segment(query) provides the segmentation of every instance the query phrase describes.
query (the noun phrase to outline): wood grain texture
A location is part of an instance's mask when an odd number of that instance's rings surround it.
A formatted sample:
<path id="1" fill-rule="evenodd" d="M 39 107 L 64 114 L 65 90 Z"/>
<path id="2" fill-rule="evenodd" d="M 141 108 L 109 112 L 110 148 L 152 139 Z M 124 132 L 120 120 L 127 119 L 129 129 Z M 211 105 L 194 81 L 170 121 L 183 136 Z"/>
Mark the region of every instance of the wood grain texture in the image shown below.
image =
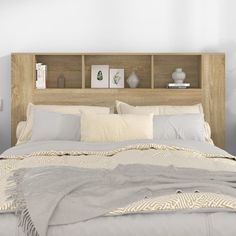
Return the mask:
<path id="1" fill-rule="evenodd" d="M 152 54 L 151 59 L 151 88 L 154 89 L 155 85 L 154 76 L 154 72 L 155 66 L 154 68 L 155 64 L 154 57 Z"/>
<path id="2" fill-rule="evenodd" d="M 47 65 L 47 88 L 57 88 L 58 86 L 58 77 L 63 76 L 65 79 L 65 88 L 82 88 L 82 56 L 80 55 L 71 55 L 67 56 L 61 55 L 54 56 L 56 55 L 36 55 L 36 61 L 44 64 Z"/>
<path id="3" fill-rule="evenodd" d="M 19 121 L 25 120 L 27 104 L 31 102 L 38 104 L 79 105 L 93 105 L 114 107 L 115 100 L 120 100 L 135 105 L 190 105 L 198 103 L 202 103 L 205 111 L 205 117 L 211 126 L 213 139 L 217 146 L 224 147 L 224 93 L 225 81 L 224 54 L 220 53 L 209 54 L 209 53 L 134 53 L 77 53 L 17 53 L 12 55 L 12 146 L 16 142 L 15 135 L 16 126 Z M 134 69 L 141 79 L 140 88 L 134 89 L 91 89 L 91 64 L 108 64 L 112 68 L 125 68 L 126 72 L 126 78 Z M 35 84 L 35 64 L 36 60 L 44 63 L 50 65 L 50 79 L 54 77 L 61 71 L 69 73 L 68 77 L 72 88 L 58 89 L 51 88 L 43 90 L 38 90 L 34 88 Z M 176 67 L 180 67 L 184 69 L 187 74 L 187 82 L 189 82 L 197 88 L 183 90 L 169 89 L 165 89 L 167 83 L 171 74 Z M 75 82 L 77 77 L 79 82 Z M 76 76 L 72 73 L 78 73 Z"/>
<path id="4" fill-rule="evenodd" d="M 189 83 L 191 84 L 191 88 L 200 88 L 201 72 L 201 56 L 197 55 L 156 55 L 154 58 L 155 62 L 154 67 L 154 75 L 155 87 L 162 88 L 166 88 L 168 83 L 173 83 L 172 77 L 172 73 L 174 72 L 176 68 L 182 68 L 183 70 L 186 74 L 186 78 L 184 82 Z"/>
<path id="5" fill-rule="evenodd" d="M 86 56 L 82 55 L 82 89 L 86 88 L 85 87 L 85 57 Z"/>
<path id="6" fill-rule="evenodd" d="M 94 54 L 96 55 L 85 56 L 85 72 L 86 88 L 90 88 L 91 86 L 91 65 L 109 65 L 109 68 L 125 69 L 125 76 L 124 74 L 125 82 L 125 87 L 127 88 L 129 87 L 127 83 L 126 84 L 126 80 L 130 74 L 134 71 L 140 79 L 139 88 L 151 88 L 151 56 L 142 55 L 140 56 L 126 55 L 118 56 L 102 55 L 98 55 Z"/>
<path id="7" fill-rule="evenodd" d="M 19 121 L 26 120 L 26 112 L 28 103 L 32 101 L 32 94 L 34 90 L 34 83 L 35 63 L 34 56 L 29 54 L 23 55 L 12 55 L 11 60 L 11 72 L 12 76 L 11 87 L 11 141 L 13 146 L 16 142 L 16 128 Z"/>
<path id="8" fill-rule="evenodd" d="M 33 95 L 33 103 L 37 104 L 41 104 L 76 105 L 88 105 L 105 106 L 114 107 L 115 103 L 115 100 L 120 100 L 129 103 L 133 105 L 184 105 L 182 104 L 192 105 L 197 103 L 201 103 L 201 96 L 202 94 L 201 89 L 187 89 L 185 90 L 165 89 L 102 89 L 47 89 L 45 90 L 34 90 Z"/>
<path id="9" fill-rule="evenodd" d="M 205 114 L 205 118 L 209 123 L 211 125 L 212 135 L 215 144 L 220 147 L 223 148 L 225 144 L 225 55 L 209 55 L 211 54 L 202 56 L 202 91 L 203 105 Z"/>

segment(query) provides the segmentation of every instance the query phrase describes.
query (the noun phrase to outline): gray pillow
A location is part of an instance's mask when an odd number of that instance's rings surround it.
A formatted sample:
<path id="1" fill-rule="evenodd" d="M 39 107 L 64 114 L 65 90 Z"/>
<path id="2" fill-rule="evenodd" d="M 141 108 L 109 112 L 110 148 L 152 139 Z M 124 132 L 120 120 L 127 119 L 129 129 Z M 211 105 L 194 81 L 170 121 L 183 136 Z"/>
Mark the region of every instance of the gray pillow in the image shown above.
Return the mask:
<path id="1" fill-rule="evenodd" d="M 31 141 L 35 141 L 56 140 L 68 140 L 79 141 L 80 139 L 80 116 L 78 115 L 65 114 L 49 111 L 42 109 L 39 108 L 34 110 L 33 124 Z"/>
<path id="2" fill-rule="evenodd" d="M 175 139 L 188 140 L 205 141 L 204 130 L 204 119 L 202 114 L 183 114 L 179 115 L 162 115 L 154 116 L 153 121 L 153 135 L 154 139 L 158 139 L 171 140 Z"/>

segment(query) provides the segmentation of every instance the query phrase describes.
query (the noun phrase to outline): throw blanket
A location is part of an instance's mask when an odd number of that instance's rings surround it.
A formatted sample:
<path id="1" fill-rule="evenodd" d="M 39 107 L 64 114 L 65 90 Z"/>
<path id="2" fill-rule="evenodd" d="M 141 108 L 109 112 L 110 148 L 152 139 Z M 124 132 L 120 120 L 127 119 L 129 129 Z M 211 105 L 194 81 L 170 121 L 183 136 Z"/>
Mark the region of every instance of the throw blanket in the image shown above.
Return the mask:
<path id="1" fill-rule="evenodd" d="M 187 168 L 180 168 L 144 165 L 137 165 L 121 165 L 113 170 L 101 169 L 88 169 L 72 167 L 40 167 L 28 169 L 22 169 L 16 170 L 13 176 L 9 180 L 10 186 L 8 192 L 14 200 L 17 206 L 20 217 L 20 224 L 28 235 L 41 236 L 45 236 L 49 225 L 69 224 L 90 219 L 107 214 L 113 210 L 142 199 L 168 195 L 178 192 L 204 192 L 219 193 L 231 196 L 236 198 L 236 173 L 232 172 L 212 172 L 204 170 L 191 169 Z"/>

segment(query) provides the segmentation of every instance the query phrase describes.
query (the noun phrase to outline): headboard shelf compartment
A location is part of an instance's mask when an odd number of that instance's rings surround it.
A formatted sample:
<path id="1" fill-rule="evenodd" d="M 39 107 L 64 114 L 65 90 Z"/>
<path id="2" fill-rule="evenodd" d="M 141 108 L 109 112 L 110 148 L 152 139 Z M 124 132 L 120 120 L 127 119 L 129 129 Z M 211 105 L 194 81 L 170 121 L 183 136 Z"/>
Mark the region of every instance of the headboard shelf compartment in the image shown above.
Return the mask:
<path id="1" fill-rule="evenodd" d="M 167 83 L 173 83 L 172 76 L 173 71 L 177 68 L 182 68 L 183 70 L 186 74 L 186 78 L 184 82 L 190 83 L 191 88 L 200 88 L 201 86 L 201 55 L 155 55 L 154 58 L 154 87 L 161 88 L 166 88 Z"/>
<path id="2" fill-rule="evenodd" d="M 111 69 L 124 69 L 125 75 L 125 80 L 127 79 L 130 74 L 134 71 L 140 79 L 139 88 L 151 88 L 151 56 L 149 55 L 99 55 L 93 54 L 95 55 L 85 55 L 85 79 L 86 83 L 85 87 L 87 88 L 91 88 L 91 66 L 94 65 L 109 65 L 110 70 Z M 128 85 L 125 81 L 125 88 L 128 88 Z"/>
<path id="3" fill-rule="evenodd" d="M 171 76 L 176 68 L 181 68 L 185 71 L 187 76 L 185 82 L 190 83 L 192 88 L 201 88 L 201 64 L 202 54 L 180 54 L 160 53 L 162 54 L 154 53 L 109 53 L 83 53 L 79 54 L 53 53 L 38 53 L 32 54 L 35 58 L 35 63 L 42 63 L 47 65 L 47 88 L 58 88 L 58 78 L 62 75 L 65 79 L 65 88 L 77 88 L 82 89 L 87 88 L 91 88 L 91 65 L 109 65 L 109 68 L 125 69 L 125 81 L 130 74 L 134 71 L 140 79 L 139 88 L 145 88 L 149 89 L 160 88 L 166 88 L 168 83 L 173 82 Z M 125 89 L 129 85 L 125 82 Z"/>
<path id="4" fill-rule="evenodd" d="M 58 78 L 61 76 L 65 78 L 65 88 L 82 88 L 82 56 L 80 55 L 35 55 L 35 59 L 36 63 L 42 63 L 46 65 L 47 65 L 47 88 L 57 88 L 58 86 Z"/>
<path id="5" fill-rule="evenodd" d="M 211 126 L 213 139 L 216 145 L 224 148 L 224 137 L 225 75 L 225 57 L 223 53 L 12 53 L 12 146 L 16 141 L 15 135 L 16 127 L 18 122 L 26 119 L 26 111 L 29 101 L 38 104 L 96 105 L 109 106 L 114 106 L 116 99 L 135 105 L 184 105 L 202 103 L 205 114 L 205 118 Z M 91 65 L 98 65 L 101 64 L 106 64 L 113 68 L 125 68 L 125 80 L 132 71 L 135 71 L 140 79 L 140 86 L 136 89 L 130 89 L 126 84 L 124 89 L 95 89 L 91 88 Z M 186 73 L 186 82 L 191 83 L 191 88 L 185 89 L 167 89 L 166 86 L 171 80 L 171 74 L 178 67 L 182 68 Z M 35 64 L 39 62 L 47 65 L 48 71 L 47 77 L 48 83 L 47 89 L 35 89 L 35 74 Z M 58 88 L 57 78 L 62 74 L 65 78 L 65 88 Z"/>

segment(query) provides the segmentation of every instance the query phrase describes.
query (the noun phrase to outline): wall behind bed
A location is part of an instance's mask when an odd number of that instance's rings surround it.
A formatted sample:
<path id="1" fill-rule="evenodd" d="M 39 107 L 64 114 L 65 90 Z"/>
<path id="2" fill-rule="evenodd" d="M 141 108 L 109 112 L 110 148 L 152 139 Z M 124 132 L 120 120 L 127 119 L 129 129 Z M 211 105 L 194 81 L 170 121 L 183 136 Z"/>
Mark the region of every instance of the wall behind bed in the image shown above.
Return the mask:
<path id="1" fill-rule="evenodd" d="M 230 152 L 236 154 L 236 147 L 235 143 L 236 137 L 236 29 L 234 25 L 236 18 L 235 12 L 236 4 L 235 0 L 163 0 L 101 0 L 97 1 L 91 0 L 43 0 L 39 1 L 33 0 L 9 0 L 0 2 L 0 95 L 3 99 L 3 109 L 0 113 L 0 153 L 10 146 L 10 52 L 55 51 L 77 52 L 86 51 L 142 51 L 147 52 L 172 51 L 219 51 L 226 52 L 226 149 Z"/>

